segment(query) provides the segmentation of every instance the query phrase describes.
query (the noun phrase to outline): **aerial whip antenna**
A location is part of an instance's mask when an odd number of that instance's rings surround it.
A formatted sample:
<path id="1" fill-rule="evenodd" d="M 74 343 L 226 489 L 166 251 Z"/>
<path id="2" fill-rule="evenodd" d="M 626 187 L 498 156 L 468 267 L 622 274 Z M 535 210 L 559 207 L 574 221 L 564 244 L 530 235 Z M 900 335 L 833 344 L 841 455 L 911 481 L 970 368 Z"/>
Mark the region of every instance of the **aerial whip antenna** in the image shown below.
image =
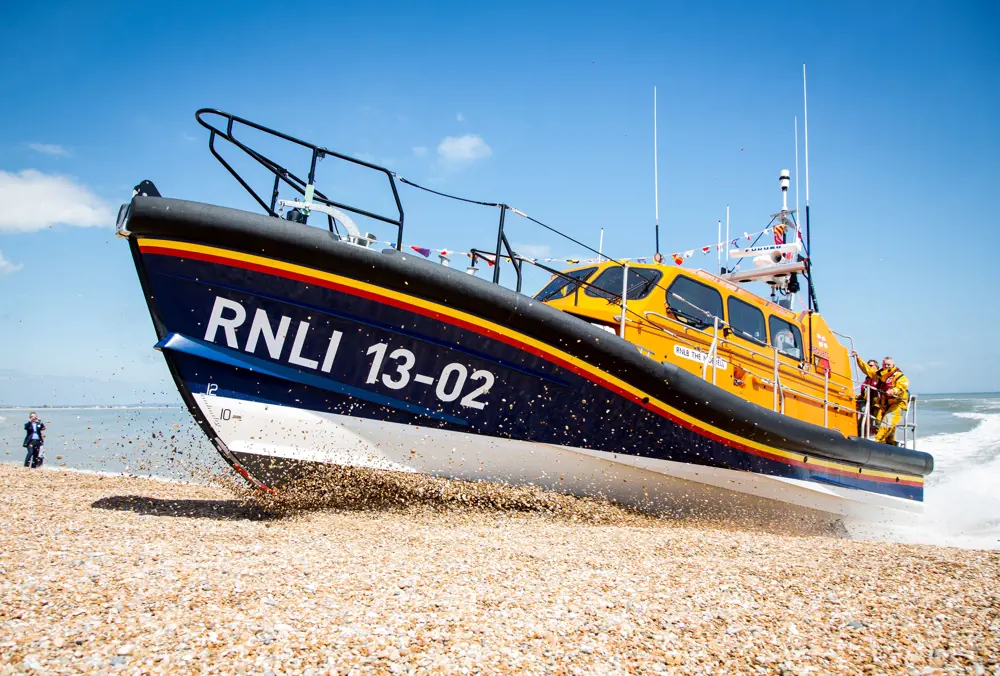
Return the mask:
<path id="1" fill-rule="evenodd" d="M 800 217 L 799 210 L 799 146 L 798 137 L 797 116 L 794 116 L 795 157 L 795 205 L 797 230 L 799 226 L 798 223 Z"/>
<path id="2" fill-rule="evenodd" d="M 811 254 L 810 217 L 809 149 L 808 140 L 808 116 L 806 74 L 806 65 L 803 63 L 803 89 L 804 111 L 804 134 L 805 166 L 805 237 L 806 261 L 809 285 L 808 289 L 810 314 L 814 311 L 818 311 L 818 305 L 815 295 L 815 289 L 813 281 Z"/>
<path id="3" fill-rule="evenodd" d="M 729 271 L 729 261 L 730 227 L 730 207 L 727 203 L 726 210 L 726 228 L 725 251 L 726 269 L 726 273 L 730 272 Z"/>
<path id="4" fill-rule="evenodd" d="M 722 258 L 721 240 L 722 230 L 722 223 L 720 219 L 718 222 L 718 229 L 717 244 L 716 244 L 718 264 L 719 274 L 722 274 L 723 269 L 721 264 Z M 728 224 L 728 218 L 727 221 Z"/>
<path id="5" fill-rule="evenodd" d="M 809 157 L 808 134 L 808 116 L 807 95 L 806 72 L 806 65 L 803 63 L 803 84 L 804 118 L 805 162 L 805 191 L 806 213 L 806 248 L 807 254 L 811 259 L 811 254 L 809 220 L 810 201 L 809 180 Z"/>
<path id="6" fill-rule="evenodd" d="M 806 240 L 805 244 L 806 252 L 806 266 L 808 289 L 809 335 L 809 342 L 810 364 L 814 364 L 813 347 L 813 313 L 818 311 L 818 304 L 816 300 L 813 276 L 810 231 L 810 202 L 809 179 L 808 122 L 807 90 L 806 77 L 806 64 L 803 64 L 803 86 L 804 120 L 805 180 L 805 201 L 806 207 L 805 222 Z"/>
<path id="7" fill-rule="evenodd" d="M 657 129 L 657 104 L 656 87 L 654 84 L 654 192 L 655 214 L 655 248 L 657 255 L 660 251 L 659 236 L 658 190 L 658 152 Z"/>

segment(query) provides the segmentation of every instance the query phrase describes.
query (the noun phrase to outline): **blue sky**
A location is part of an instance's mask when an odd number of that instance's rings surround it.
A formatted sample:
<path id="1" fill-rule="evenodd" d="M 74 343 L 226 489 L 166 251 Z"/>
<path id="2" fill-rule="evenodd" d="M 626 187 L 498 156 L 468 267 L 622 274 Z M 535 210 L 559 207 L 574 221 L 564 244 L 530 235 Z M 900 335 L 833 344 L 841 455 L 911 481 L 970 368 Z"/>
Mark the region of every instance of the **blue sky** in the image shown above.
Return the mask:
<path id="1" fill-rule="evenodd" d="M 864 355 L 894 355 L 919 392 L 997 390 L 1000 361 L 989 355 L 996 335 L 993 198 L 1000 184 L 998 102 L 1000 87 L 1000 10 L 995 3 L 783 4 L 712 3 L 518 4 L 334 3 L 284 8 L 275 3 L 163 3 L 152 10 L 135 3 L 4 3 L 0 20 L 0 268 L 0 404 L 75 401 L 175 401 L 124 241 L 113 238 L 113 216 L 139 179 L 151 178 L 166 196 L 251 208 L 249 200 L 208 153 L 193 110 L 215 106 L 379 163 L 438 190 L 508 203 L 595 246 L 602 226 L 608 254 L 635 257 L 653 253 L 652 85 L 659 86 L 661 248 L 668 253 L 714 243 L 716 222 L 731 204 L 734 232 L 761 230 L 780 204 L 776 178 L 781 168 L 794 168 L 793 116 L 801 114 L 801 64 L 808 63 L 812 234 L 820 308 L 835 328 L 853 335 Z M 403 188 L 408 244 L 455 249 L 488 246 L 495 233 L 495 211 L 444 202 Z M 586 253 L 516 219 L 510 237 L 523 251 L 566 257 Z M 328 187 L 372 206 L 383 203 L 372 185 L 333 169 Z M 714 255 L 689 261 L 714 268 Z"/>

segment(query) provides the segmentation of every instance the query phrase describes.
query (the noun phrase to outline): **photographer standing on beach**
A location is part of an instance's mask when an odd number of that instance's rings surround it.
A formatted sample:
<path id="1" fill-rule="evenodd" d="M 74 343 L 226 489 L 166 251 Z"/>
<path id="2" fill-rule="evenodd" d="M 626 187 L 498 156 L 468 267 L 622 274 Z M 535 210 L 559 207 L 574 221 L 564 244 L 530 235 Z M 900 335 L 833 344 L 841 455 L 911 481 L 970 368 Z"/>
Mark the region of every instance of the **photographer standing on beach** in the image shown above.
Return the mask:
<path id="1" fill-rule="evenodd" d="M 29 414 L 29 420 L 24 426 L 26 434 L 23 446 L 28 450 L 25 459 L 24 467 L 36 468 L 41 466 L 42 462 L 41 453 L 41 449 L 43 442 L 43 433 L 46 427 L 34 411 Z"/>

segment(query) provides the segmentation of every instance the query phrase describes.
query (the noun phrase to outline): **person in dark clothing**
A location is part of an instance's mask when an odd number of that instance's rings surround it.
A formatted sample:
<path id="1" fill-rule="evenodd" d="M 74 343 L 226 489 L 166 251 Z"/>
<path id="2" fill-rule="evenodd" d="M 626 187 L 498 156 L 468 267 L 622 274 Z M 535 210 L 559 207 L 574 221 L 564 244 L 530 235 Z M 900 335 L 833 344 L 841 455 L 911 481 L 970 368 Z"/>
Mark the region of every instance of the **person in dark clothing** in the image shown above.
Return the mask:
<path id="1" fill-rule="evenodd" d="M 856 406 L 858 415 L 857 428 L 859 437 L 863 436 L 865 414 L 867 408 L 869 419 L 869 430 L 877 429 L 882 413 L 880 405 L 881 381 L 878 361 L 874 360 L 863 361 L 855 350 L 851 352 L 856 360 L 859 367 L 866 378 L 856 400 Z"/>
<path id="2" fill-rule="evenodd" d="M 23 446 L 27 449 L 25 460 L 24 467 L 36 468 L 42 465 L 41 449 L 44 437 L 43 433 L 46 428 L 35 412 L 31 412 L 29 416 L 29 420 L 24 426 L 26 434 Z"/>

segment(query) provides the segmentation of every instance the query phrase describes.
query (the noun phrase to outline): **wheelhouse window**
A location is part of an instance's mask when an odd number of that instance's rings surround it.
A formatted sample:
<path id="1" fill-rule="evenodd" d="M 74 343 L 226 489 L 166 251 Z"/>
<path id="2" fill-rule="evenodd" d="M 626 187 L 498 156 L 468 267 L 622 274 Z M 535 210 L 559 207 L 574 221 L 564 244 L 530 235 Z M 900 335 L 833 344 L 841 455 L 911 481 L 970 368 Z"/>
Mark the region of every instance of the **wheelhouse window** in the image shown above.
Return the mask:
<path id="1" fill-rule="evenodd" d="M 723 306 L 721 294 L 715 289 L 705 284 L 683 276 L 678 276 L 667 290 L 666 297 L 667 306 L 677 319 L 698 329 L 703 329 L 713 325 L 715 316 L 723 320 Z"/>
<path id="2" fill-rule="evenodd" d="M 609 300 L 617 300 L 621 297 L 624 267 L 616 266 L 607 269 L 585 288 L 585 294 L 592 297 L 600 297 Z M 662 271 L 650 268 L 630 268 L 628 272 L 628 284 L 626 296 L 628 300 L 638 300 L 644 298 L 650 294 L 662 276 Z"/>
<path id="3" fill-rule="evenodd" d="M 763 346 L 767 344 L 766 326 L 763 312 L 759 309 L 744 301 L 731 296 L 728 300 L 728 308 L 729 324 L 735 335 Z"/>
<path id="4" fill-rule="evenodd" d="M 780 353 L 801 361 L 803 357 L 803 344 L 800 330 L 792 324 L 784 320 L 774 316 L 769 316 L 769 325 L 772 344 Z"/>
<path id="5" fill-rule="evenodd" d="M 580 287 L 580 282 L 584 281 L 596 271 L 597 267 L 591 267 L 565 272 L 562 276 L 558 276 L 550 281 L 543 289 L 536 294 L 535 299 L 542 301 L 547 301 L 554 300 L 568 296 L 575 292 Z"/>

